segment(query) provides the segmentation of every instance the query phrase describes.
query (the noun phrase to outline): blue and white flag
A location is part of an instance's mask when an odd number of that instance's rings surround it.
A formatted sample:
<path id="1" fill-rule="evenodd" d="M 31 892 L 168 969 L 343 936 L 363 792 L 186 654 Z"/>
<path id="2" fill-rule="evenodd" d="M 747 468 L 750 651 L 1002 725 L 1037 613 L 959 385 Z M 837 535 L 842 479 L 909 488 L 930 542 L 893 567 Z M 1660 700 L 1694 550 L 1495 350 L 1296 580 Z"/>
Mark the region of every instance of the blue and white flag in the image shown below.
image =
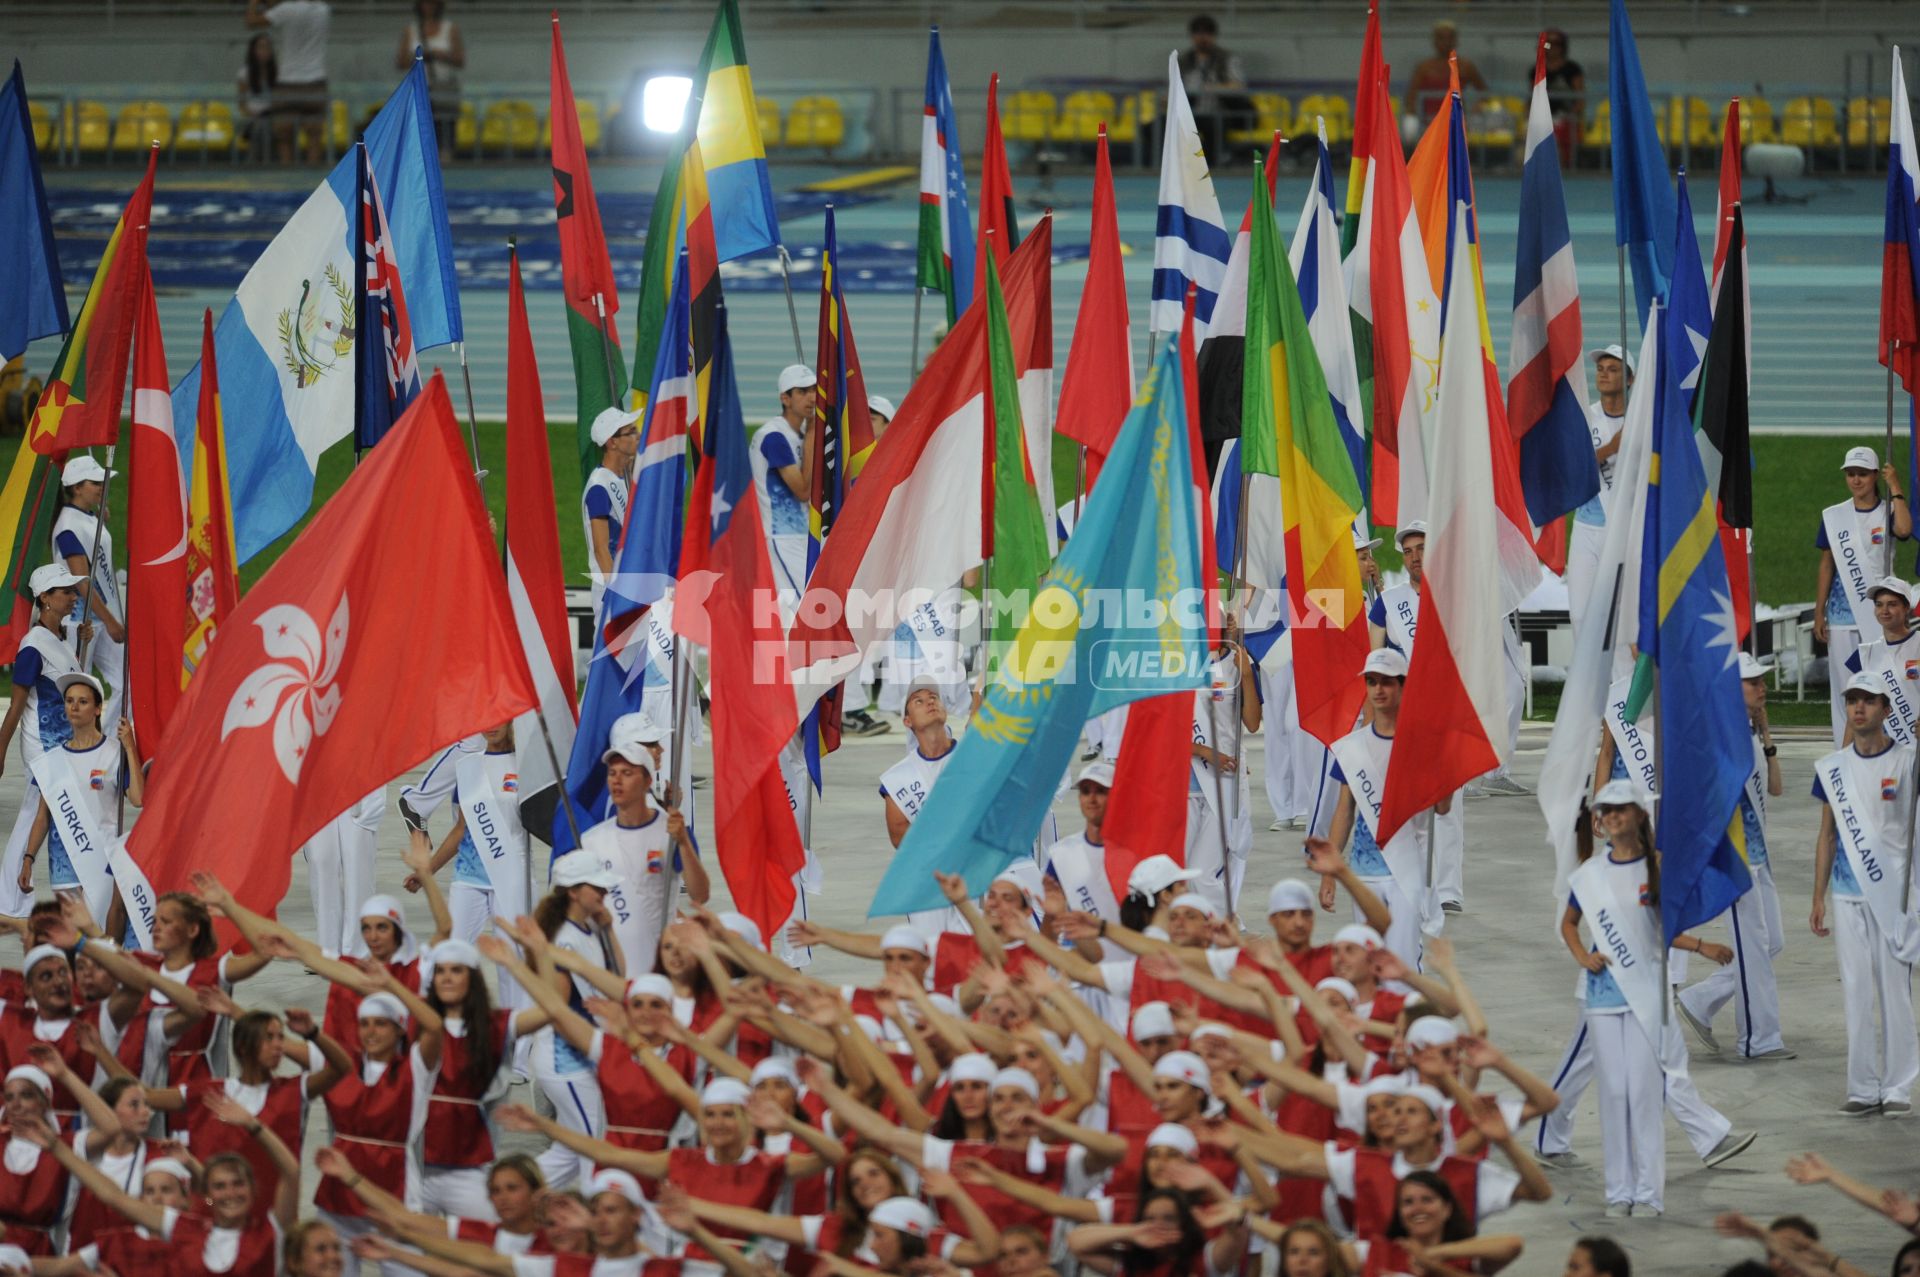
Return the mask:
<path id="1" fill-rule="evenodd" d="M 244 277 L 215 327 L 237 554 L 243 563 L 291 528 L 309 511 L 319 456 L 354 432 L 354 408 L 356 159 L 349 153 L 290 219 Z M 387 202 L 390 236 L 409 306 L 415 349 L 425 350 L 463 339 L 448 221 L 423 64 L 418 61 L 363 133 L 372 172 Z M 172 393 L 182 459 L 191 458 L 200 377 L 197 363 Z"/>
<path id="2" fill-rule="evenodd" d="M 1315 172 L 1290 248 L 1290 259 L 1315 352 L 1325 374 L 1334 414 L 1363 494 L 1370 492 L 1369 451 L 1341 251 L 1341 236 L 1334 210 L 1334 192 L 1324 119 L 1320 121 Z M 1367 524 L 1364 509 L 1357 527 Z"/>
<path id="3" fill-rule="evenodd" d="M 1640 320 L 1644 329 L 1652 299 L 1665 296 L 1672 267 L 1673 198 L 1668 184 L 1665 148 L 1661 143 L 1624 0 L 1611 0 L 1609 32 L 1609 93 L 1611 117 L 1612 174 L 1616 244 L 1626 248 Z"/>
<path id="4" fill-rule="evenodd" d="M 20 355 L 34 339 L 66 332 L 70 323 L 41 173 L 29 104 L 20 65 L 16 59 L 10 79 L 0 89 L 0 296 L 7 300 L 0 307 L 0 363 Z"/>
<path id="5" fill-rule="evenodd" d="M 1711 301 L 1692 216 L 1684 168 L 1676 178 L 1677 194 L 1671 272 L 1665 297 L 1669 314 L 1667 329 L 1668 357 L 1675 384 L 1679 388 L 1683 407 L 1690 409 L 1698 382 L 1712 326 Z"/>
<path id="6" fill-rule="evenodd" d="M 1162 163 L 1159 186 L 1149 331 L 1156 333 L 1177 333 L 1182 326 L 1188 283 L 1197 286 L 1195 313 L 1196 342 L 1206 339 L 1215 303 L 1225 278 L 1233 240 L 1224 223 L 1203 148 L 1180 75 L 1177 54 L 1170 54 L 1167 110 L 1163 125 Z"/>

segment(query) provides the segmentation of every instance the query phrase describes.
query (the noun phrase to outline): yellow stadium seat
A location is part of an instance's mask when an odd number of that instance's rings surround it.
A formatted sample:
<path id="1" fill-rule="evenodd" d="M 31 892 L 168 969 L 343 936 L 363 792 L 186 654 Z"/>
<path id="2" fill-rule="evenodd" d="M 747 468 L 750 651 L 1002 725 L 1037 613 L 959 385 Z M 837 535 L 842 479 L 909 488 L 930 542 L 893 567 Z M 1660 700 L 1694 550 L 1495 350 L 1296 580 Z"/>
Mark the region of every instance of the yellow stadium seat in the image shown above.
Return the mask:
<path id="1" fill-rule="evenodd" d="M 1324 119 L 1329 145 L 1338 145 L 1352 140 L 1351 108 L 1347 100 L 1342 96 L 1314 94 L 1301 99 L 1294 111 L 1292 122 L 1292 132 L 1300 138 L 1316 137 L 1318 128 L 1317 119 Z"/>
<path id="2" fill-rule="evenodd" d="M 1037 143 L 1050 140 L 1055 136 L 1057 103 L 1053 93 L 1040 90 L 1020 90 L 1004 96 L 1000 103 L 1003 138 L 1008 142 Z"/>
<path id="3" fill-rule="evenodd" d="M 1818 149 L 1836 148 L 1840 142 L 1837 108 L 1831 99 L 1811 97 L 1798 97 L 1788 102 L 1782 112 L 1780 124 L 1780 140 L 1786 144 Z"/>
<path id="4" fill-rule="evenodd" d="M 112 149 L 118 152 L 134 152 L 144 150 L 156 143 L 164 147 L 171 142 L 173 134 L 171 113 L 164 104 L 150 100 L 130 103 L 122 107 L 116 118 L 112 140 Z"/>
<path id="5" fill-rule="evenodd" d="M 1592 150 L 1607 149 L 1611 144 L 1611 128 L 1610 101 L 1603 98 L 1593 104 L 1592 115 L 1583 133 L 1582 144 L 1584 148 Z"/>
<path id="6" fill-rule="evenodd" d="M 1097 140 L 1099 127 L 1103 122 L 1109 125 L 1110 139 L 1117 130 L 1116 105 L 1113 95 L 1107 92 L 1082 90 L 1068 94 L 1062 103 L 1054 135 L 1055 140 L 1073 143 L 1092 144 Z"/>
<path id="7" fill-rule="evenodd" d="M 232 108 L 224 101 L 189 102 L 181 111 L 175 135 L 175 150 L 205 153 L 230 151 L 234 140 L 235 128 Z"/>
<path id="8" fill-rule="evenodd" d="M 77 103 L 69 102 L 64 111 L 62 124 L 63 142 L 83 154 L 103 154 L 109 150 L 112 136 L 112 126 L 105 105 L 91 100 Z"/>
<path id="9" fill-rule="evenodd" d="M 343 154 L 352 146 L 354 135 L 348 105 L 343 99 L 332 99 L 328 115 L 328 140 L 333 153 L 337 155 Z"/>
<path id="10" fill-rule="evenodd" d="M 1490 150 L 1511 149 L 1521 135 L 1524 117 L 1524 108 L 1515 97 L 1489 96 L 1480 100 L 1467 112 L 1466 125 L 1467 140 L 1470 146 Z"/>
<path id="11" fill-rule="evenodd" d="M 1716 145 L 1719 139 L 1720 122 L 1716 120 L 1705 100 L 1697 96 L 1685 97 L 1675 95 L 1667 99 L 1665 110 L 1657 121 L 1657 130 L 1663 144 L 1678 147 L 1684 139 L 1688 147 L 1695 149 Z"/>
<path id="12" fill-rule="evenodd" d="M 53 144 L 55 133 L 55 125 L 51 110 L 40 101 L 30 101 L 29 106 L 36 146 L 41 150 L 49 150 Z"/>
<path id="13" fill-rule="evenodd" d="M 1890 140 L 1891 104 L 1889 97 L 1856 97 L 1847 103 L 1847 142 L 1850 147 L 1887 146 Z"/>
<path id="14" fill-rule="evenodd" d="M 1250 126 L 1229 130 L 1228 138 L 1232 142 L 1257 146 L 1264 152 L 1276 131 L 1285 134 L 1289 129 L 1288 102 L 1280 94 L 1260 92 L 1248 95 L 1256 113 Z M 1303 128 L 1311 129 L 1311 120 L 1303 122 Z"/>
<path id="15" fill-rule="evenodd" d="M 602 123 L 598 102 L 577 98 L 575 106 L 583 147 L 589 151 L 597 149 L 602 137 Z M 552 143 L 552 130 L 551 117 L 542 120 L 540 139 L 540 145 L 543 150 L 550 150 Z"/>
<path id="16" fill-rule="evenodd" d="M 483 148 L 489 152 L 532 155 L 538 150 L 540 139 L 540 121 L 531 103 L 521 100 L 506 100 L 490 104 L 482 114 L 480 137 Z"/>
<path id="17" fill-rule="evenodd" d="M 462 101 L 455 121 L 454 132 L 454 146 L 456 151 L 462 154 L 473 154 L 479 135 L 478 115 L 472 102 Z"/>
<path id="18" fill-rule="evenodd" d="M 770 148 L 780 145 L 782 140 L 780 107 L 774 100 L 764 97 L 756 97 L 756 112 L 758 123 L 764 146 Z"/>
<path id="19" fill-rule="evenodd" d="M 1773 108 L 1768 99 L 1758 96 L 1746 97 L 1741 100 L 1741 140 L 1743 144 L 1775 142 L 1779 138 Z"/>
<path id="20" fill-rule="evenodd" d="M 837 99 L 829 96 L 810 96 L 797 99 L 789 110 L 786 129 L 786 142 L 789 147 L 831 150 L 841 145 L 845 137 L 845 121 L 842 109 Z"/>

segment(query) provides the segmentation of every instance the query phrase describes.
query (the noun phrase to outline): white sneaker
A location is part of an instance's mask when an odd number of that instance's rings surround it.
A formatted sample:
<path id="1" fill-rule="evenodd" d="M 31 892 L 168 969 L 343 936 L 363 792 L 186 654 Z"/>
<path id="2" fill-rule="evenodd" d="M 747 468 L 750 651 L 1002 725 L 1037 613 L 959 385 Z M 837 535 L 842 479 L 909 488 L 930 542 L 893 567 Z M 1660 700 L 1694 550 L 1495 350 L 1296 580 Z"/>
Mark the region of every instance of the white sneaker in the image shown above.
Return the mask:
<path id="1" fill-rule="evenodd" d="M 1289 828 L 1290 821 L 1280 818 L 1276 818 L 1268 826 L 1268 831 L 1283 831 Z"/>
<path id="2" fill-rule="evenodd" d="M 1607 1205 L 1605 1212 L 1606 1218 L 1627 1218 L 1633 1214 L 1633 1208 L 1631 1203 L 1623 1202 L 1614 1202 Z"/>

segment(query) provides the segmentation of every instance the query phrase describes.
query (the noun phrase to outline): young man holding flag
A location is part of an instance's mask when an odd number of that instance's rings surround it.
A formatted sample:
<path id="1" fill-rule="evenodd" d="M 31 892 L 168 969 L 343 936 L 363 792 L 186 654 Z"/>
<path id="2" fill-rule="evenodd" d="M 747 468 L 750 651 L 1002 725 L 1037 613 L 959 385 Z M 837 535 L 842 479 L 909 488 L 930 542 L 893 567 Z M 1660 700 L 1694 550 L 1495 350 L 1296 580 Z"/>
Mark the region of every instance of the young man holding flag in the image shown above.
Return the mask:
<path id="1" fill-rule="evenodd" d="M 1576 509 L 1568 548 L 1566 580 L 1572 628 L 1577 635 L 1590 603 L 1601 556 L 1606 540 L 1606 505 L 1615 483 L 1615 457 L 1620 447 L 1620 432 L 1625 419 L 1627 397 L 1634 377 L 1634 357 L 1616 343 L 1590 352 L 1598 398 L 1586 407 L 1589 434 L 1600 476 L 1600 491 Z"/>
<path id="2" fill-rule="evenodd" d="M 600 625 L 601 601 L 615 568 L 615 562 L 630 507 L 633 463 L 639 446 L 639 412 L 612 405 L 600 411 L 590 426 L 591 443 L 600 449 L 600 463 L 589 473 L 582 495 L 582 515 L 590 557 L 589 569 L 593 616 Z"/>
<path id="3" fill-rule="evenodd" d="M 1814 638 L 1828 645 L 1834 740 L 1839 745 L 1850 717 L 1845 708 L 1845 679 L 1837 673 L 1857 651 L 1872 611 L 1871 584 L 1894 573 L 1895 541 L 1911 539 L 1913 532 L 1911 513 L 1891 461 L 1882 467 L 1873 448 L 1858 445 L 1847 452 L 1841 467 L 1851 499 L 1825 507 L 1815 543 L 1820 552 L 1816 597 L 1821 602 L 1814 619 Z M 1888 497 L 1881 498 L 1878 482 L 1885 475 Z"/>
<path id="4" fill-rule="evenodd" d="M 783 608 L 789 612 L 796 607 L 807 582 L 806 551 L 812 463 L 807 441 L 816 411 L 817 378 L 814 370 L 798 363 L 782 369 L 777 384 L 781 413 L 767 420 L 754 436 L 749 455 L 752 479 Z"/>

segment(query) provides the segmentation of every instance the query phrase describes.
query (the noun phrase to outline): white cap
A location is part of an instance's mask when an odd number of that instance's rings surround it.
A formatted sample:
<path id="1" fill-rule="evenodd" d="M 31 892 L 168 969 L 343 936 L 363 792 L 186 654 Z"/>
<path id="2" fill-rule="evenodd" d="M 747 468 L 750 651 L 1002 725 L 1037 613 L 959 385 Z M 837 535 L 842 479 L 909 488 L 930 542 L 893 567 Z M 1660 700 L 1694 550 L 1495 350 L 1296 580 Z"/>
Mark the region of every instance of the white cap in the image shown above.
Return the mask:
<path id="1" fill-rule="evenodd" d="M 1408 676 L 1409 667 L 1406 657 L 1395 648 L 1383 646 L 1369 652 L 1364 662 L 1362 672 L 1363 676 L 1370 674 L 1404 679 Z"/>
<path id="2" fill-rule="evenodd" d="M 105 702 L 105 690 L 100 680 L 89 674 L 76 672 L 63 675 L 55 680 L 57 689 L 63 694 L 73 685 L 83 684 L 92 688 L 98 700 Z"/>
<path id="3" fill-rule="evenodd" d="M 1024 857 L 1013 862 L 994 877 L 993 882 L 1006 882 L 1015 886 L 1029 903 L 1036 901 L 1042 896 L 1044 889 L 1042 874 L 1037 864 L 1029 857 Z"/>
<path id="4" fill-rule="evenodd" d="M 1456 1044 L 1460 1036 L 1458 1028 L 1450 1021 L 1437 1016 L 1422 1016 L 1407 1029 L 1406 1040 L 1408 1047 L 1416 1049 Z"/>
<path id="5" fill-rule="evenodd" d="M 1340 993 L 1350 1005 L 1358 1002 L 1357 989 L 1352 983 L 1341 977 L 1329 975 L 1315 984 L 1316 991 Z"/>
<path id="6" fill-rule="evenodd" d="M 456 938 L 449 938 L 433 946 L 429 952 L 433 966 L 449 965 L 477 968 L 481 965 L 481 954 L 471 942 Z"/>
<path id="7" fill-rule="evenodd" d="M 885 1028 L 880 1021 L 871 1016 L 861 1014 L 854 1017 L 857 1026 L 868 1039 L 885 1044 L 886 1034 Z"/>
<path id="8" fill-rule="evenodd" d="M 618 717 L 609 730 L 608 746 L 601 756 L 603 764 L 618 758 L 645 769 L 651 775 L 655 766 L 653 754 L 647 746 L 663 743 L 667 738 L 666 732 L 656 724 L 649 714 L 639 711 Z"/>
<path id="9" fill-rule="evenodd" d="M 369 897 L 362 904 L 356 917 L 363 920 L 370 917 L 384 919 L 392 923 L 404 938 L 410 929 L 407 923 L 402 902 L 396 897 L 383 892 Z"/>
<path id="10" fill-rule="evenodd" d="M 1281 879 L 1270 888 L 1267 904 L 1268 915 L 1284 911 L 1310 910 L 1316 907 L 1316 898 L 1311 888 L 1298 879 Z"/>
<path id="11" fill-rule="evenodd" d="M 624 1170 L 604 1169 L 595 1173 L 588 1182 L 586 1195 L 589 1201 L 604 1193 L 611 1192 L 620 1195 L 636 1208 L 645 1209 L 646 1201 L 636 1178 Z"/>
<path id="12" fill-rule="evenodd" d="M 390 1020 L 404 1031 L 410 1025 L 410 1016 L 405 1006 L 398 997 L 386 992 L 377 992 L 362 998 L 356 1013 L 356 1020 L 383 1019 Z"/>
<path id="13" fill-rule="evenodd" d="M 990 1056 L 976 1052 L 956 1056 L 949 1067 L 948 1078 L 950 1085 L 962 1082 L 975 1082 L 991 1084 L 998 1070 Z"/>
<path id="14" fill-rule="evenodd" d="M 752 919 L 741 913 L 732 911 L 717 914 L 719 921 L 725 929 L 746 942 L 752 947 L 764 951 L 766 947 L 759 925 Z"/>
<path id="15" fill-rule="evenodd" d="M 1873 602 L 1877 594 L 1883 592 L 1891 593 L 1907 604 L 1911 610 L 1913 605 L 1914 587 L 1894 575 L 1888 575 L 1872 583 L 1868 591 L 1869 601 Z"/>
<path id="16" fill-rule="evenodd" d="M 594 445 L 603 447 L 621 430 L 638 422 L 642 414 L 636 410 L 623 409 L 617 406 L 609 406 L 599 413 L 590 426 L 590 438 Z"/>
<path id="17" fill-rule="evenodd" d="M 720 1077 L 709 1082 L 701 1093 L 701 1103 L 703 1107 L 722 1106 L 745 1106 L 751 1097 L 751 1093 L 747 1085 L 732 1077 Z"/>
<path id="18" fill-rule="evenodd" d="M 146 1175 L 157 1172 L 166 1174 L 190 1186 L 192 1181 L 192 1171 L 181 1161 L 168 1157 L 148 1159 L 142 1171 L 143 1180 Z"/>
<path id="19" fill-rule="evenodd" d="M 916 1199 L 907 1197 L 894 1197 L 885 1200 L 873 1207 L 868 1216 L 868 1222 L 924 1239 L 930 1237 L 934 1224 L 934 1215 L 930 1208 Z"/>
<path id="20" fill-rule="evenodd" d="M 1620 778 L 1609 781 L 1596 792 L 1590 806 L 1594 807 L 1607 806 L 1641 806 L 1645 805 L 1639 792 L 1630 781 Z"/>
<path id="21" fill-rule="evenodd" d="M 1743 650 L 1739 657 L 1739 677 L 1743 680 L 1765 677 L 1771 670 L 1771 666 L 1760 660 L 1752 654 Z"/>
<path id="22" fill-rule="evenodd" d="M 876 394 L 870 394 L 868 398 L 869 412 L 885 417 L 889 422 L 897 415 L 894 403 L 886 397 Z"/>
<path id="23" fill-rule="evenodd" d="M 1597 362 L 1598 358 L 1609 357 L 1624 363 L 1630 375 L 1637 372 L 1637 361 L 1634 355 L 1616 343 L 1590 350 L 1588 354 L 1589 359 Z"/>
<path id="24" fill-rule="evenodd" d="M 782 395 L 793 390 L 817 385 L 817 377 L 815 370 L 805 365 L 796 363 L 784 367 L 778 377 L 778 393 Z"/>
<path id="25" fill-rule="evenodd" d="M 1024 1092 L 1031 1099 L 1037 1102 L 1040 1097 L 1038 1082 L 1029 1070 L 1016 1067 L 1009 1067 L 998 1070 L 990 1082 L 990 1090 L 997 1091 L 1003 1088 L 1013 1088 Z"/>
<path id="26" fill-rule="evenodd" d="M 554 860 L 551 871 L 551 882 L 555 888 L 566 888 L 578 885 L 590 885 L 605 890 L 611 890 L 621 885 L 621 880 L 598 855 L 577 849 Z"/>
<path id="27" fill-rule="evenodd" d="M 5 1074 L 5 1081 L 24 1080 L 34 1085 L 51 1100 L 53 1092 L 53 1085 L 49 1076 L 42 1069 L 30 1064 L 23 1064 L 14 1067 Z"/>
<path id="28" fill-rule="evenodd" d="M 1358 945 L 1367 950 L 1377 950 L 1384 947 L 1384 941 L 1379 932 L 1367 924 L 1353 923 L 1341 927 L 1333 936 L 1333 943 L 1337 944 L 1346 943 Z"/>
<path id="29" fill-rule="evenodd" d="M 1877 455 L 1873 448 L 1866 446 L 1857 446 L 1847 450 L 1841 469 L 1862 469 L 1872 471 L 1878 471 L 1880 467 Z"/>
<path id="30" fill-rule="evenodd" d="M 940 680 L 929 674 L 919 674 L 911 680 L 902 699 L 903 705 L 920 691 L 932 691 L 940 701 L 943 709 L 945 705 L 945 688 Z"/>
<path id="31" fill-rule="evenodd" d="M 1137 1042 L 1152 1038 L 1174 1036 L 1176 1030 L 1169 1005 L 1163 1001 L 1151 1001 L 1142 1004 L 1134 1011 L 1131 1022 L 1132 1037 Z"/>
<path id="32" fill-rule="evenodd" d="M 1395 534 L 1395 543 L 1397 548 L 1403 547 L 1406 539 L 1416 535 L 1424 537 L 1428 535 L 1428 526 L 1424 520 L 1413 519 L 1398 528 Z"/>
<path id="33" fill-rule="evenodd" d="M 1438 1118 L 1447 1108 L 1447 1100 L 1437 1088 L 1424 1083 L 1414 1083 L 1406 1086 L 1401 1094 L 1418 1099 Z"/>
<path id="34" fill-rule="evenodd" d="M 1185 1083 L 1198 1089 L 1210 1093 L 1211 1083 L 1211 1070 L 1203 1058 L 1191 1051 L 1178 1050 L 1169 1052 L 1153 1064 L 1153 1074 L 1154 1078 L 1167 1078 Z"/>
<path id="35" fill-rule="evenodd" d="M 1160 1123 L 1150 1132 L 1146 1141 L 1146 1148 L 1161 1147 L 1174 1149 L 1190 1159 L 1197 1158 L 1199 1150 L 1197 1138 L 1187 1127 L 1173 1123 Z"/>
<path id="36" fill-rule="evenodd" d="M 1190 1041 L 1195 1042 L 1207 1037 L 1219 1037 L 1232 1041 L 1233 1031 L 1229 1026 L 1221 1023 L 1209 1021 L 1197 1025 L 1190 1036 Z"/>
<path id="37" fill-rule="evenodd" d="M 1402 1074 L 1386 1074 L 1373 1078 L 1361 1086 L 1362 1094 L 1368 1098 L 1381 1094 L 1400 1095 L 1406 1092 L 1407 1082 Z"/>
<path id="38" fill-rule="evenodd" d="M 625 991 L 625 997 L 630 999 L 636 997 L 656 997 L 671 1004 L 675 998 L 674 988 L 668 977 L 655 973 L 648 973 L 628 979 Z"/>
<path id="39" fill-rule="evenodd" d="M 61 564 L 47 564 L 33 570 L 29 578 L 29 589 L 35 598 L 51 590 L 76 586 L 87 579 L 82 576 L 74 574 Z"/>
<path id="40" fill-rule="evenodd" d="M 891 949 L 910 950 L 923 956 L 930 956 L 930 947 L 925 935 L 918 929 L 908 924 L 894 924 L 883 934 L 880 946 L 882 952 Z"/>
<path id="41" fill-rule="evenodd" d="M 1845 684 L 1844 694 L 1860 692 L 1878 696 L 1884 700 L 1890 700 L 1886 685 L 1878 675 L 1863 672 L 1852 674 Z"/>
<path id="42" fill-rule="evenodd" d="M 1210 920 L 1219 919 L 1220 913 L 1216 906 L 1209 900 L 1198 893 L 1189 891 L 1176 896 L 1169 904 L 1169 910 L 1181 908 L 1189 908 L 1201 913 Z"/>
<path id="43" fill-rule="evenodd" d="M 70 458 L 65 464 L 61 473 L 61 483 L 63 487 L 69 487 L 85 481 L 105 482 L 110 473 L 97 461 L 89 456 L 82 454 Z"/>
<path id="44" fill-rule="evenodd" d="M 65 950 L 50 944 L 39 944 L 27 952 L 21 969 L 23 973 L 30 975 L 34 968 L 42 962 L 52 959 L 57 960 L 64 964 L 68 963 L 68 955 Z"/>
<path id="45" fill-rule="evenodd" d="M 1139 861 L 1128 876 L 1128 888 L 1151 898 L 1176 883 L 1191 881 L 1199 876 L 1199 871 L 1180 867 L 1169 855 L 1156 854 Z"/>
<path id="46" fill-rule="evenodd" d="M 1371 537 L 1364 534 L 1357 528 L 1352 533 L 1353 546 L 1356 551 L 1373 549 L 1382 544 L 1382 539 L 1377 537 Z"/>
<path id="47" fill-rule="evenodd" d="M 1081 771 L 1077 784 L 1083 784 L 1090 781 L 1104 788 L 1112 789 L 1115 778 L 1114 764 L 1102 759 L 1090 763 Z"/>
<path id="48" fill-rule="evenodd" d="M 753 1067 L 749 1085 L 757 1086 L 761 1082 L 771 1079 L 777 1079 L 785 1082 L 796 1090 L 801 1088 L 796 1068 L 789 1058 L 777 1056 L 768 1056 Z"/>

